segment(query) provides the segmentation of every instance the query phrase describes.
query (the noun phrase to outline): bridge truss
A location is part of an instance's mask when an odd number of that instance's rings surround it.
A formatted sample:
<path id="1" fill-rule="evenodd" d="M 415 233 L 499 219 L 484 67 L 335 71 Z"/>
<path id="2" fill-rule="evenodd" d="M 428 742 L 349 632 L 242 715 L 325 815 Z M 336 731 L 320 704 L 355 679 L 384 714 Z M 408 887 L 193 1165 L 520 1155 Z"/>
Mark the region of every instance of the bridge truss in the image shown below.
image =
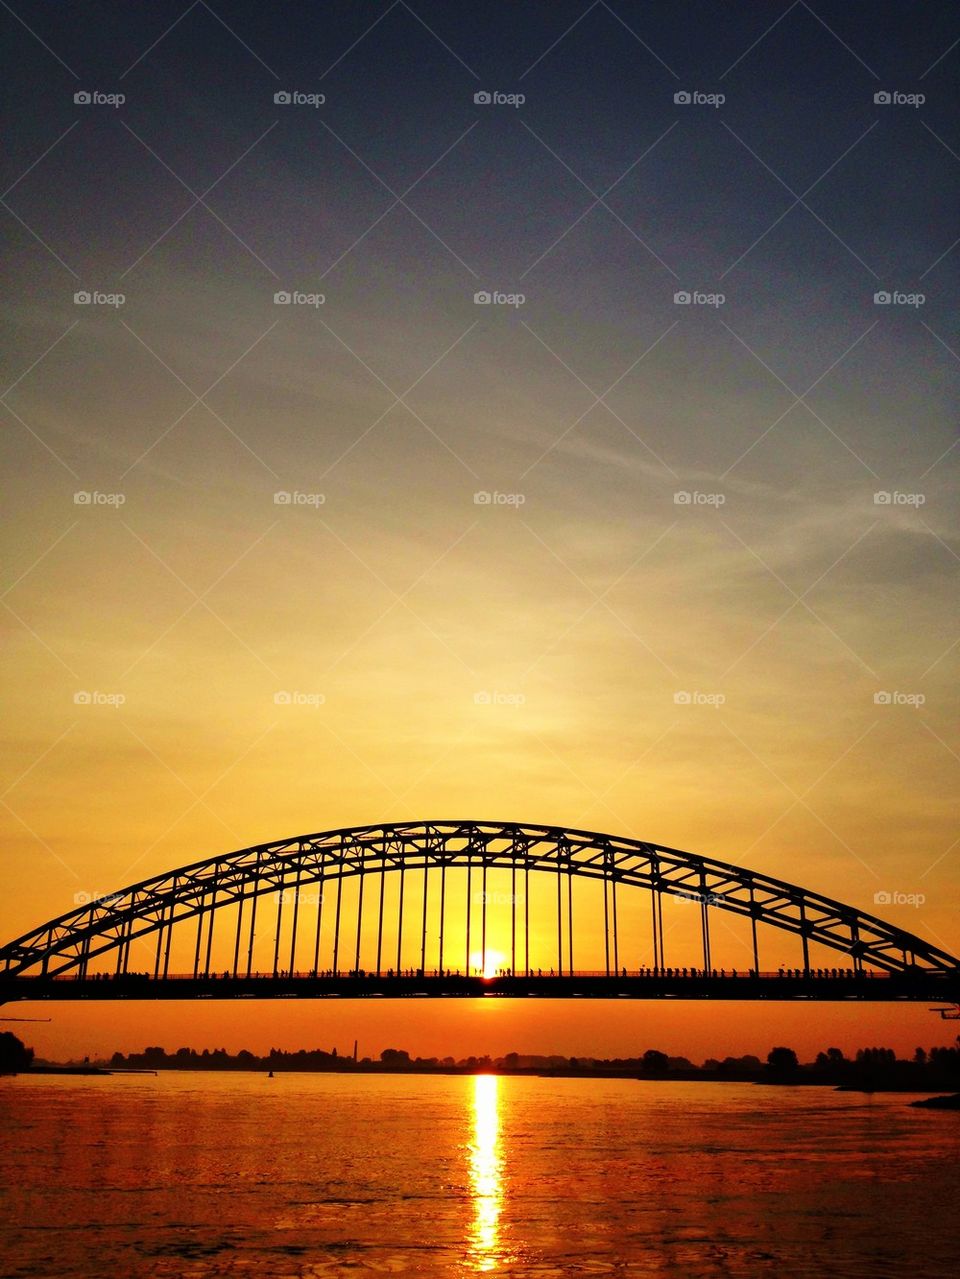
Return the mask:
<path id="1" fill-rule="evenodd" d="M 887 975 L 924 990 L 956 991 L 960 961 L 931 943 L 851 906 L 758 872 L 657 844 L 581 830 L 504 822 L 442 821 L 368 826 L 297 836 L 202 860 L 91 900 L 0 947 L 0 978 L 6 999 L 13 986 L 72 979 L 83 984 L 106 974 L 170 983 L 174 978 L 250 980 L 255 977 L 420 976 L 478 978 L 543 979 L 545 963 L 560 978 L 575 978 L 574 881 L 593 881 L 602 893 L 602 968 L 591 975 L 605 980 L 648 977 L 659 983 L 688 975 L 700 981 L 715 974 L 711 942 L 713 912 L 739 916 L 749 923 L 747 972 L 762 973 L 758 926 L 768 925 L 798 939 L 802 962 L 787 977 Z M 665 947 L 664 900 L 674 898 L 695 906 L 699 916 L 699 952 L 680 969 Z M 487 973 L 489 880 L 494 875 L 509 875 L 509 940 L 499 973 Z M 549 876 L 556 938 L 548 956 L 531 956 L 530 880 Z M 636 925 L 625 937 L 621 918 L 625 892 L 646 892 L 644 945 L 651 962 L 638 971 Z M 171 971 L 172 943 L 190 929 L 193 972 Z M 811 945 L 836 952 L 839 969 L 818 970 L 811 963 Z M 254 962 L 255 937 L 272 936 L 272 955 L 265 974 Z M 361 965 L 361 938 L 376 920 L 376 946 Z M 356 891 L 349 921 L 344 915 L 344 887 L 355 879 Z M 453 880 L 465 881 L 466 903 L 450 901 Z M 451 905 L 464 924 L 450 937 Z M 395 935 L 387 939 L 385 912 L 395 916 Z M 225 920 L 219 931 L 217 953 L 213 948 L 217 919 Z M 319 885 L 308 908 L 306 888 Z M 321 962 L 321 938 L 331 963 Z M 388 880 L 398 889 L 387 903 Z"/>

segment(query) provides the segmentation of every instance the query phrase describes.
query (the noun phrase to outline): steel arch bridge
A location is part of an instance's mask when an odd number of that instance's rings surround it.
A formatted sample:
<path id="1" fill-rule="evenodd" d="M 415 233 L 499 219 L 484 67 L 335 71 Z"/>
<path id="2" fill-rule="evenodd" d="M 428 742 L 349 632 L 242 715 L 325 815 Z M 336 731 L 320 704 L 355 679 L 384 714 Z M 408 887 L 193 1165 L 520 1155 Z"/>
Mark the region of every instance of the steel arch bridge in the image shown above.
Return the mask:
<path id="1" fill-rule="evenodd" d="M 796 885 L 732 864 L 652 843 L 582 830 L 504 822 L 440 821 L 367 826 L 302 835 L 212 857 L 89 900 L 0 948 L 0 1000 L 40 998 L 162 998 L 354 995 L 576 995 L 744 999 L 960 999 L 960 960 L 932 944 L 867 913 Z M 591 882 L 604 901 L 588 924 L 602 933 L 602 968 L 575 968 L 574 882 Z M 710 922 L 724 913 L 746 920 L 746 963 L 740 971 L 714 968 Z M 671 898 L 696 907 L 699 929 L 696 957 L 679 960 L 669 953 L 663 907 Z M 797 968 L 762 971 L 759 925 L 797 938 L 800 954 Z M 537 923 L 539 954 L 531 951 L 530 878 L 548 882 L 552 941 L 542 942 L 543 910 Z M 488 966 L 491 905 L 509 906 L 509 927 L 502 911 L 497 932 L 509 952 L 495 969 Z M 811 962 L 811 947 L 832 951 L 836 967 L 822 968 Z M 627 927 L 623 903 L 645 893 L 640 927 L 635 909 Z M 509 877 L 510 893 L 490 894 L 490 876 Z M 187 947 L 186 971 L 177 972 L 170 959 Z M 355 880 L 355 900 L 344 910 L 344 891 Z M 451 940 L 451 911 L 463 921 Z M 387 906 L 387 881 L 398 891 Z M 369 964 L 361 964 L 364 938 Z M 466 899 L 453 892 L 462 881 Z"/>

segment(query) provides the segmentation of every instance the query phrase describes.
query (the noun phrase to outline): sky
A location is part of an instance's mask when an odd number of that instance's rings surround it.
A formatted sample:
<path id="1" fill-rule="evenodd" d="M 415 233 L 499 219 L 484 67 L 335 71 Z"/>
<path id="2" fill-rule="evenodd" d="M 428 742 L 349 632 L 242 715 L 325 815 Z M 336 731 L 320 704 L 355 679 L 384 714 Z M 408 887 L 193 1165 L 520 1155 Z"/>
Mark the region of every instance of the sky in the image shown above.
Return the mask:
<path id="1" fill-rule="evenodd" d="M 214 854 L 297 833 L 387 821 L 468 818 L 554 823 L 655 841 L 752 867 L 870 911 L 958 953 L 957 532 L 957 66 L 960 14 L 947 3 L 558 3 L 44 4 L 21 0 L 0 10 L 10 57 L 2 202 L 7 241 L 2 356 L 4 717 L 0 933 L 7 940 L 93 896 Z M 653 1046 L 699 1058 L 771 1047 L 952 1042 L 952 1026 L 914 1008 L 497 1005 L 406 1006 L 57 1006 L 28 1036 L 41 1054 L 77 1055 L 164 1045 L 403 1047 L 416 1053 L 635 1052 Z"/>

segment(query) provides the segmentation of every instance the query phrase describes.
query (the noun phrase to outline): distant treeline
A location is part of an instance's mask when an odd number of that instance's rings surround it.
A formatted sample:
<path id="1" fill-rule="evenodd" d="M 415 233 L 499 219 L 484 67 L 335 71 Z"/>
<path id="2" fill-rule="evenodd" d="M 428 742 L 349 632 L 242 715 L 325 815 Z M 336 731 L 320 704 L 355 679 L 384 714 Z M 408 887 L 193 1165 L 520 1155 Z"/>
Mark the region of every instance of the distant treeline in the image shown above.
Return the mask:
<path id="1" fill-rule="evenodd" d="M 413 1057 L 403 1049 L 387 1048 L 375 1059 L 339 1055 L 335 1048 L 291 1051 L 272 1049 L 263 1057 L 244 1050 L 232 1055 L 224 1049 L 180 1049 L 170 1055 L 162 1047 L 150 1047 L 138 1054 L 115 1053 L 107 1065 L 117 1069 L 222 1070 L 296 1072 L 467 1074 L 482 1073 L 625 1077 L 660 1079 L 767 1082 L 839 1086 L 860 1089 L 923 1091 L 960 1088 L 960 1036 L 955 1047 L 917 1048 L 911 1060 L 898 1059 L 891 1048 L 864 1048 L 848 1059 L 838 1047 L 819 1053 L 813 1062 L 801 1064 L 792 1048 L 774 1047 L 763 1061 L 755 1055 L 708 1060 L 698 1067 L 687 1059 L 651 1049 L 636 1057 L 605 1059 L 578 1057 L 524 1055 L 514 1052 L 501 1057 L 471 1056 L 464 1058 Z"/>

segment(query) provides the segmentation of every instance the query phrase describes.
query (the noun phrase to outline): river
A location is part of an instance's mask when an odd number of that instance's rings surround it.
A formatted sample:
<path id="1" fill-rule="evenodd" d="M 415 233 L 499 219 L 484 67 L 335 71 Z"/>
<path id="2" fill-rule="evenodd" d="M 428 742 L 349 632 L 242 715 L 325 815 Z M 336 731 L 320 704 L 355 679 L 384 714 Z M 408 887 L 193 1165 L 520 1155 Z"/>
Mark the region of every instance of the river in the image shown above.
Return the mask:
<path id="1" fill-rule="evenodd" d="M 579 1079 L 395 1076 L 195 1074 L 170 1072 L 157 1076 L 0 1078 L 3 1208 L 0 1236 L 3 1276 L 152 1277 L 395 1275 L 569 1275 L 845 1277 L 941 1276 L 957 1272 L 956 1224 L 960 1219 L 960 1114 L 910 1109 L 903 1095 L 840 1094 L 826 1089 Z"/>

